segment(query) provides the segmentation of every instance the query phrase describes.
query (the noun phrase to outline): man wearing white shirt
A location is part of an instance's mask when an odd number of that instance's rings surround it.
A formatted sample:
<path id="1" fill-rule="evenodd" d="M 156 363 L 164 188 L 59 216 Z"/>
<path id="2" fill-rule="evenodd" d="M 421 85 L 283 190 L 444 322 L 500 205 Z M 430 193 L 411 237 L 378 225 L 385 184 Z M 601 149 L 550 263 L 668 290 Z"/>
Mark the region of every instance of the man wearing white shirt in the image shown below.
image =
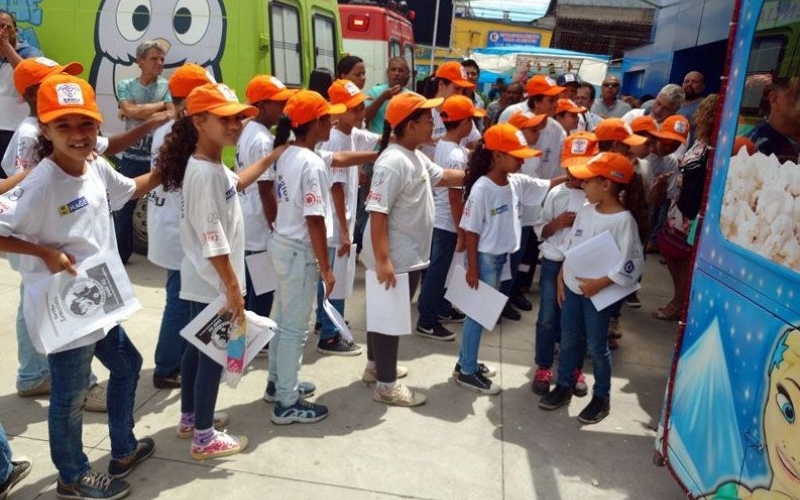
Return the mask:
<path id="1" fill-rule="evenodd" d="M 621 84 L 617 77 L 609 75 L 603 81 L 601 85 L 601 97 L 595 100 L 592 106 L 591 111 L 603 118 L 620 118 L 626 113 L 631 110 L 631 106 L 624 102 L 618 99 L 618 96 Z"/>

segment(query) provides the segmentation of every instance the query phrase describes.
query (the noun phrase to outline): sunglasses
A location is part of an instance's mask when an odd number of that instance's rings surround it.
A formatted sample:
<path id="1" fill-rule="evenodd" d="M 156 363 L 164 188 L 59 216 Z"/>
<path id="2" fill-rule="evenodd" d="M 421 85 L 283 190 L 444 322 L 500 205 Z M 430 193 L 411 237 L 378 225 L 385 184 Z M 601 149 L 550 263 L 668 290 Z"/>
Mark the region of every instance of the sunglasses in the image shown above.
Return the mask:
<path id="1" fill-rule="evenodd" d="M 618 83 L 603 83 L 602 86 L 608 88 L 615 88 L 620 86 L 620 84 Z"/>

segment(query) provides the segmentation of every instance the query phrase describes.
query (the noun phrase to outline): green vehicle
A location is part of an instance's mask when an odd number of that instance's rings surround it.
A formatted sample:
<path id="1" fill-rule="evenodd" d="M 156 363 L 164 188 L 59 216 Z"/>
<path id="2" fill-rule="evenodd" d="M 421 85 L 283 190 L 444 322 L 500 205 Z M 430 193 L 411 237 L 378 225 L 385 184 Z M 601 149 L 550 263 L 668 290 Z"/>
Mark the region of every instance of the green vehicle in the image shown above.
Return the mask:
<path id="1" fill-rule="evenodd" d="M 104 117 L 103 132 L 108 135 L 121 131 L 124 123 L 117 116 L 116 82 L 140 75 L 135 60 L 135 49 L 143 41 L 158 39 L 169 48 L 166 58 L 164 76 L 168 77 L 173 69 L 189 61 L 206 67 L 216 78 L 234 88 L 242 99 L 247 82 L 255 75 L 261 73 L 272 74 L 291 87 L 306 86 L 313 68 L 334 69 L 342 49 L 342 41 L 337 0 L 16 0 L 2 3 L 17 17 L 20 38 L 39 47 L 46 56 L 59 62 L 78 61 L 86 68 L 85 76 L 95 88 L 99 104 Z M 140 202 L 135 224 L 137 251 L 146 253 L 146 204 Z"/>

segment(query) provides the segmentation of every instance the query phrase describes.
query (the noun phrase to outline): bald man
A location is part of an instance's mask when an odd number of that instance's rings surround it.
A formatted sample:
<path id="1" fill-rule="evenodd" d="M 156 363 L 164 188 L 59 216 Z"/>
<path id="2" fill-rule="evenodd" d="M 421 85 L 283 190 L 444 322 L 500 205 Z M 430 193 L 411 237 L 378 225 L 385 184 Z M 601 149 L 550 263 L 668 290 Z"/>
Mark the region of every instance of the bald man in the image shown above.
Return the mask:
<path id="1" fill-rule="evenodd" d="M 703 98 L 702 95 L 704 88 L 704 75 L 697 71 L 691 71 L 685 75 L 682 85 L 684 93 L 684 100 L 682 106 L 677 113 L 687 118 L 693 126 L 694 123 L 694 114 L 696 110 Z"/>

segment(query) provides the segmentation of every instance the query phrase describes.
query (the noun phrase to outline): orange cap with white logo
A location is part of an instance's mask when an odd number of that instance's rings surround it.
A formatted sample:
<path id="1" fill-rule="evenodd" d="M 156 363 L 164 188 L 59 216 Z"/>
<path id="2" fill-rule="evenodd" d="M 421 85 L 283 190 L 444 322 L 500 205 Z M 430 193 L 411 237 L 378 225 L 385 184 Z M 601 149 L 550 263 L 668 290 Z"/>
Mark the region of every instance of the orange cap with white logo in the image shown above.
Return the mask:
<path id="1" fill-rule="evenodd" d="M 96 101 L 94 89 L 89 83 L 75 76 L 64 74 L 56 74 L 43 79 L 37 92 L 37 112 L 39 120 L 43 123 L 48 123 L 65 115 L 76 114 L 91 118 L 102 123 L 102 118 Z"/>
<path id="2" fill-rule="evenodd" d="M 467 79 L 466 72 L 462 65 L 458 62 L 454 61 L 450 61 L 443 64 L 439 67 L 435 73 L 435 77 L 448 80 L 452 82 L 459 87 L 469 89 L 473 89 L 477 86 Z"/>
<path id="3" fill-rule="evenodd" d="M 637 133 L 645 132 L 655 136 L 659 136 L 659 128 L 657 123 L 653 117 L 649 115 L 643 115 L 635 118 L 629 123 L 632 132 Z"/>
<path id="4" fill-rule="evenodd" d="M 471 99 L 462 95 L 454 95 L 445 99 L 441 109 L 441 115 L 443 122 L 453 122 L 475 117 L 482 117 L 486 116 L 485 110 L 475 107 Z"/>
<path id="5" fill-rule="evenodd" d="M 628 184 L 633 176 L 634 170 L 633 164 L 623 155 L 617 153 L 605 152 L 597 155 L 585 162 L 580 164 L 568 167 L 570 173 L 578 179 L 589 179 L 595 177 L 602 177 L 621 184 Z"/>
<path id="6" fill-rule="evenodd" d="M 276 101 L 286 101 L 298 91 L 295 89 L 289 89 L 275 76 L 263 75 L 257 75 L 249 81 L 245 90 L 245 95 L 249 103 L 252 104 L 265 100 Z"/>
<path id="7" fill-rule="evenodd" d="M 594 131 L 598 141 L 620 141 L 630 146 L 636 146 L 643 145 L 647 140 L 645 137 L 634 134 L 630 126 L 623 120 L 619 118 L 608 118 L 601 121 L 597 126 Z"/>
<path id="8" fill-rule="evenodd" d="M 186 98 L 193 89 L 199 86 L 210 83 L 216 83 L 215 79 L 208 70 L 196 64 L 188 63 L 177 68 L 170 76 L 168 82 L 170 93 L 173 98 Z"/>
<path id="9" fill-rule="evenodd" d="M 344 113 L 347 109 L 343 103 L 331 105 L 322 95 L 314 91 L 306 90 L 300 90 L 290 97 L 284 108 L 284 113 L 290 118 L 292 127 L 295 128 L 326 115 L 335 115 Z"/>
<path id="10" fill-rule="evenodd" d="M 573 101 L 570 99 L 558 99 L 555 114 L 557 115 L 564 112 L 578 113 L 582 113 L 586 112 L 586 108 L 579 106 Z"/>
<path id="11" fill-rule="evenodd" d="M 569 135 L 564 141 L 561 158 L 561 163 L 562 167 L 569 167 L 585 163 L 600 152 L 597 137 L 592 132 L 578 131 Z"/>
<path id="12" fill-rule="evenodd" d="M 486 130 L 483 135 L 483 139 L 486 149 L 505 153 L 517 158 L 524 159 L 539 156 L 541 156 L 541 152 L 530 148 L 522 132 L 517 128 L 507 123 L 501 123 L 493 126 Z"/>
<path id="13" fill-rule="evenodd" d="M 677 141 L 682 143 L 685 142 L 689 134 L 691 126 L 688 119 L 681 115 L 672 115 L 664 120 L 659 133 L 653 133 L 658 137 L 665 139 Z"/>
<path id="14" fill-rule="evenodd" d="M 52 60 L 45 57 L 35 57 L 22 60 L 14 69 L 13 77 L 16 90 L 21 96 L 30 87 L 40 83 L 49 76 L 63 73 L 71 75 L 78 75 L 83 72 L 83 66 L 77 62 L 71 62 L 63 66 Z"/>
<path id="15" fill-rule="evenodd" d="M 520 130 L 539 126 L 547 117 L 546 113 L 537 115 L 530 111 L 523 111 L 512 114 L 508 121 L 508 123 L 514 126 Z"/>
<path id="16" fill-rule="evenodd" d="M 413 92 L 403 92 L 392 97 L 387 106 L 385 114 L 385 120 L 394 128 L 414 112 L 419 109 L 429 109 L 434 108 L 442 104 L 445 99 L 441 98 L 427 99 L 421 95 Z"/>
<path id="17" fill-rule="evenodd" d="M 259 113 L 255 107 L 245 104 L 240 103 L 234 91 L 224 84 L 218 83 L 209 83 L 195 88 L 188 94 L 186 102 L 186 108 L 188 115 L 196 115 L 200 113 L 207 112 L 221 117 L 236 115 L 241 113 L 248 117 L 256 116 Z"/>
<path id="18" fill-rule="evenodd" d="M 353 82 L 345 79 L 340 79 L 335 81 L 328 89 L 328 94 L 331 104 L 344 104 L 347 109 L 352 109 L 364 102 L 367 97 Z"/>
<path id="19" fill-rule="evenodd" d="M 558 86 L 554 80 L 548 76 L 540 74 L 538 74 L 531 77 L 526 84 L 525 89 L 527 95 L 530 96 L 538 95 L 555 96 L 560 94 L 567 88 L 565 87 Z"/>

